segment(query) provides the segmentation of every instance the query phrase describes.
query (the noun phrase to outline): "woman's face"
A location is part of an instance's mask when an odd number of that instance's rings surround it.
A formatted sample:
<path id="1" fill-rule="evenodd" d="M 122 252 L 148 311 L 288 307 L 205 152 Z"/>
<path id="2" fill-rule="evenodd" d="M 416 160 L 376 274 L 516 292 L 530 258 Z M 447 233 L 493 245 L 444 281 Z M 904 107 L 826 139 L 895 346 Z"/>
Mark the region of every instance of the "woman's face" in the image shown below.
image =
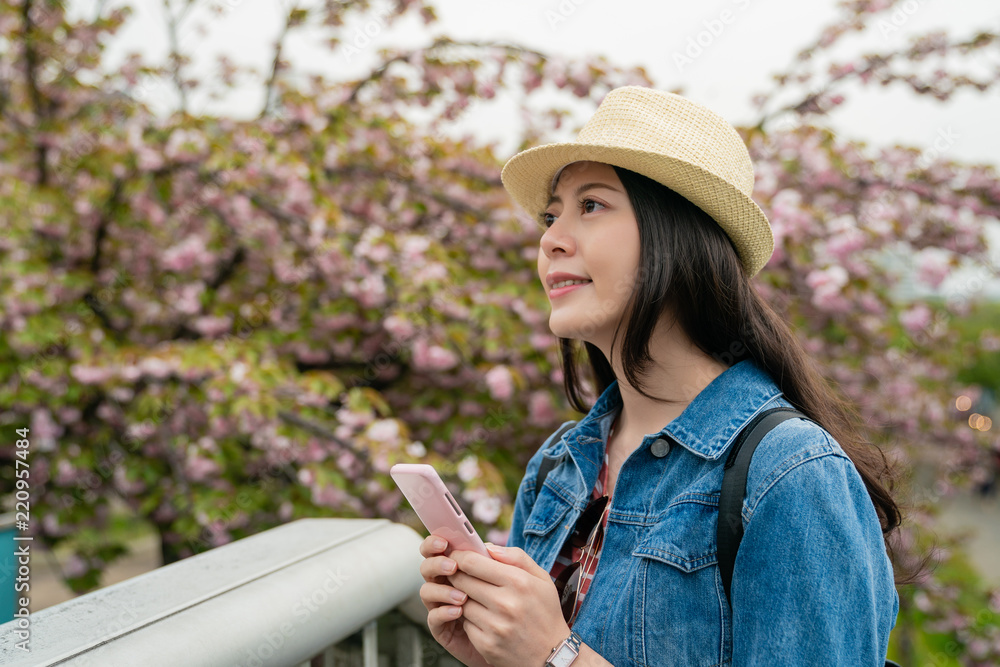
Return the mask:
<path id="1" fill-rule="evenodd" d="M 639 231 L 629 198 L 616 173 L 610 165 L 593 162 L 577 162 L 568 166 L 562 171 L 551 199 L 544 212 L 543 221 L 547 228 L 541 237 L 538 261 L 538 272 L 551 304 L 550 328 L 556 336 L 587 341 L 599 347 L 608 355 L 614 329 L 621 318 L 636 275 L 639 258 Z M 583 280 L 582 284 L 559 285 L 570 279 Z"/>

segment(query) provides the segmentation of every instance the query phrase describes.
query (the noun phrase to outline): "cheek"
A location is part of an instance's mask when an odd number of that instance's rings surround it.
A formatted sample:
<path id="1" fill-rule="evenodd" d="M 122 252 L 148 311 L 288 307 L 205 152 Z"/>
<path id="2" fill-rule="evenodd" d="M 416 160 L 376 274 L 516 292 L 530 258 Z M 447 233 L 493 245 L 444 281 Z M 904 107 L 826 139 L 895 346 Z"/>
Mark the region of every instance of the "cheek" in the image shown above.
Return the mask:
<path id="1" fill-rule="evenodd" d="M 539 278 L 544 286 L 544 277 L 548 271 L 548 259 L 544 252 L 539 247 L 537 262 L 537 271 Z"/>

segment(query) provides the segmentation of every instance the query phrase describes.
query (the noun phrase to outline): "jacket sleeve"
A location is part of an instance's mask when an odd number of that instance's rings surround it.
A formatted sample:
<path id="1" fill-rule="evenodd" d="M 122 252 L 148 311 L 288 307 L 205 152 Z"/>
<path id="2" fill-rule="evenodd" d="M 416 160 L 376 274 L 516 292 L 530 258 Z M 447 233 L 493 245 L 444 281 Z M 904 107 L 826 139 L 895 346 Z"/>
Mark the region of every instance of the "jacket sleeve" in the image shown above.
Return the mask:
<path id="1" fill-rule="evenodd" d="M 732 586 L 734 667 L 766 664 L 884 666 L 890 632 L 898 611 L 898 597 L 877 514 L 855 466 L 828 435 L 827 442 L 795 453 L 770 471 L 748 497 L 744 509 L 745 533 L 737 555 Z"/>
<path id="2" fill-rule="evenodd" d="M 519 486 L 515 499 L 510 531 L 506 546 L 524 549 L 525 544 L 523 529 L 534 505 L 537 494 L 535 486 L 539 469 L 546 450 L 554 443 L 555 435 L 562 431 L 565 426 L 575 422 L 565 422 L 547 438 L 528 462 L 525 474 Z"/>

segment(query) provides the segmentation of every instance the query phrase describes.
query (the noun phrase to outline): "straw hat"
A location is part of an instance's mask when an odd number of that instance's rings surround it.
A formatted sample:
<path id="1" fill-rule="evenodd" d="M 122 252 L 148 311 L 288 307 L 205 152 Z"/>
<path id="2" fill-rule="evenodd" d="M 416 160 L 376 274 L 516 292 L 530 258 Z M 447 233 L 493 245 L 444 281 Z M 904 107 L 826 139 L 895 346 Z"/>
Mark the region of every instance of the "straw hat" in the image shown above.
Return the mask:
<path id="1" fill-rule="evenodd" d="M 716 113 L 679 95 L 639 86 L 625 86 L 610 91 L 573 142 L 542 145 L 516 154 L 505 164 L 501 176 L 503 184 L 514 200 L 534 216 L 543 212 L 562 168 L 576 161 L 594 161 L 625 168 L 644 175 L 676 191 L 712 217 L 731 239 L 748 274 L 752 277 L 766 264 L 773 250 L 773 236 L 768 219 L 751 197 L 754 183 L 753 168 L 747 148 L 734 128 Z"/>

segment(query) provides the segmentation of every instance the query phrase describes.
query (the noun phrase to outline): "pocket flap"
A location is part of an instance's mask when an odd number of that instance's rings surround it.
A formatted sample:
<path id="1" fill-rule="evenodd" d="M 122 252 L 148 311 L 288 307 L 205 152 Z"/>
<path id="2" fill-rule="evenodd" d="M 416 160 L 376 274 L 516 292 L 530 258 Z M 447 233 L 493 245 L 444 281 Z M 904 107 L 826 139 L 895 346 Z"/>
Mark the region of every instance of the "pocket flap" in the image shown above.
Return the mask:
<path id="1" fill-rule="evenodd" d="M 688 501 L 673 504 L 664 511 L 656 524 L 650 527 L 646 536 L 633 551 L 633 556 L 645 557 L 671 565 L 685 572 L 690 572 L 717 563 L 717 541 L 716 530 L 718 518 L 718 505 L 695 501 Z"/>
<path id="2" fill-rule="evenodd" d="M 523 531 L 526 534 L 539 536 L 548 534 L 562 521 L 571 505 L 547 487 L 543 486 L 527 519 Z"/>

